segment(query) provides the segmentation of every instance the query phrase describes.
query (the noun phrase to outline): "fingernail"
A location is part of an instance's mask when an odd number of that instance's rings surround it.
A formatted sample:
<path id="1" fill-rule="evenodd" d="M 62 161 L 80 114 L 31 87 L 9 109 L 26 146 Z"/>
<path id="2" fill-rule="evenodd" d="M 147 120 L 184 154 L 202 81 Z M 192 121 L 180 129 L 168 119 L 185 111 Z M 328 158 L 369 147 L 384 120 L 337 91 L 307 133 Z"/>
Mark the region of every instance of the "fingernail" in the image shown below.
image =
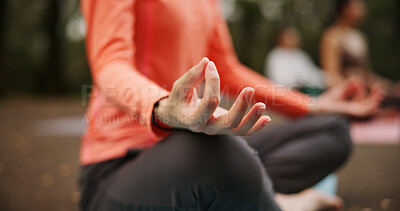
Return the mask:
<path id="1" fill-rule="evenodd" d="M 212 61 L 208 63 L 207 68 L 208 71 L 212 71 L 216 70 L 216 65 L 215 67 L 214 61 L 213 63 Z"/>
<path id="2" fill-rule="evenodd" d="M 257 113 L 259 115 L 261 115 L 266 107 L 263 106 L 263 107 L 258 108 Z"/>
<path id="3" fill-rule="evenodd" d="M 246 91 L 245 96 L 245 100 L 248 104 L 249 103 L 251 99 L 252 93 L 251 91 Z"/>
<path id="4" fill-rule="evenodd" d="M 199 64 L 197 66 L 198 70 L 202 70 L 205 66 L 205 64 L 206 66 L 208 62 L 208 58 L 204 57 L 203 57 Z"/>
<path id="5" fill-rule="evenodd" d="M 200 62 L 201 65 L 203 66 L 207 65 L 209 61 L 207 57 L 203 57 L 201 61 Z"/>

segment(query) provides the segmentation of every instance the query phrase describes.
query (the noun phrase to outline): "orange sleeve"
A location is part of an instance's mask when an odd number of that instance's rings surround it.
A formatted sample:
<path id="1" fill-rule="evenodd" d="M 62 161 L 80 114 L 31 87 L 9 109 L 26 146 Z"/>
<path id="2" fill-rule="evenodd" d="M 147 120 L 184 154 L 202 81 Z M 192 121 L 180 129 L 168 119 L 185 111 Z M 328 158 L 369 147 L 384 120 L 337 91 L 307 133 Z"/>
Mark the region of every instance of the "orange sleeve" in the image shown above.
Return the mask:
<path id="1" fill-rule="evenodd" d="M 210 60 L 214 61 L 220 74 L 221 82 L 221 91 L 228 94 L 233 97 L 236 97 L 244 87 L 253 87 L 255 90 L 255 100 L 258 102 L 263 102 L 270 108 L 284 114 L 294 117 L 301 116 L 308 113 L 311 100 L 309 97 L 299 92 L 295 91 L 276 85 L 263 76 L 246 67 L 240 63 L 235 53 L 227 25 L 223 19 L 218 6 L 215 7 L 216 15 L 216 27 L 209 45 L 208 55 Z"/>
<path id="2" fill-rule="evenodd" d="M 116 106 L 127 113 L 140 119 L 141 124 L 145 125 L 157 135 L 158 131 L 155 130 L 151 120 L 153 106 L 161 98 L 168 96 L 168 92 L 142 74 L 137 70 L 134 58 L 135 53 L 134 38 L 134 29 L 135 19 L 134 8 L 135 0 L 83 0 L 81 8 L 86 22 L 87 28 L 86 43 L 88 58 L 91 69 L 94 84 L 99 87 L 104 98 L 107 101 L 104 106 Z"/>

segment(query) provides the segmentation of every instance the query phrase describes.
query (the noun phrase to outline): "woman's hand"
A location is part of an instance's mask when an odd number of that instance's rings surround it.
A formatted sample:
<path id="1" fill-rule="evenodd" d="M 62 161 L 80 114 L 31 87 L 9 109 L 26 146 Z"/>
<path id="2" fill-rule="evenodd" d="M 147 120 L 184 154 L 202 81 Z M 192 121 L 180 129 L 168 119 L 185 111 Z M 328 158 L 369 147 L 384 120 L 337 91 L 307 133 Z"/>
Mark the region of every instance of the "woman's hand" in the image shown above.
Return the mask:
<path id="1" fill-rule="evenodd" d="M 317 99 L 315 106 L 312 106 L 312 111 L 316 113 L 337 113 L 344 114 L 357 117 L 365 117 L 373 114 L 377 112 L 379 108 L 379 105 L 382 99 L 382 92 L 378 83 L 370 87 L 368 93 L 366 92 L 366 88 L 363 84 L 360 79 L 354 77 L 338 85 L 331 88 L 319 97 Z"/>
<path id="2" fill-rule="evenodd" d="M 209 135 L 220 134 L 243 135 L 249 135 L 263 128 L 271 120 L 269 116 L 262 115 L 266 108 L 265 103 L 256 103 L 246 115 L 246 112 L 251 104 L 251 100 L 254 93 L 254 89 L 250 87 L 244 88 L 229 111 L 218 106 L 220 101 L 220 80 L 219 75 L 214 63 L 209 61 L 207 58 L 203 58 L 200 63 L 192 68 L 177 80 L 175 81 L 169 97 L 159 101 L 159 106 L 154 109 L 155 118 L 167 125 L 173 128 L 181 128 L 190 130 L 196 132 L 202 132 Z M 196 85 L 205 79 L 205 90 L 204 97 L 201 99 L 197 96 Z"/>

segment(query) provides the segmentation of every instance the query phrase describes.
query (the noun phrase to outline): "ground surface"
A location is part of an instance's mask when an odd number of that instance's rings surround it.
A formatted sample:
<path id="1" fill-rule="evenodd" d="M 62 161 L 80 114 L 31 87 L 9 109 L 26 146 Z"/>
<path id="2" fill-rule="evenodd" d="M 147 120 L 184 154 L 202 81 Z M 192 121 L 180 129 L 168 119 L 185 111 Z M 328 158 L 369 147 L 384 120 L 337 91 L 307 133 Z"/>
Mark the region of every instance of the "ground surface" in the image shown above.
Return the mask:
<path id="1" fill-rule="evenodd" d="M 78 203 L 80 195 L 78 189 L 78 182 L 79 166 L 78 162 L 79 150 L 79 136 L 83 127 L 82 123 L 85 106 L 78 100 L 54 99 L 50 100 L 46 99 L 0 100 L 0 210 L 78 210 Z M 351 160 L 339 173 L 339 195 L 343 197 L 346 203 L 346 210 L 357 211 L 387 210 L 400 211 L 400 145 L 357 145 Z"/>

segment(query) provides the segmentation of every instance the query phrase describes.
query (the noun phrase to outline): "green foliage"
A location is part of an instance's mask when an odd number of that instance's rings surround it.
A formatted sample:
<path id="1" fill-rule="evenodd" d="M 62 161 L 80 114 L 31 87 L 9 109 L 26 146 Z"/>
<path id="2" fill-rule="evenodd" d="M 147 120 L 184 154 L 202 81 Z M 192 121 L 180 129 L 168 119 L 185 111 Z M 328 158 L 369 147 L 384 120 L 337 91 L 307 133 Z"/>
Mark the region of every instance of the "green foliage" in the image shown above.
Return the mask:
<path id="1" fill-rule="evenodd" d="M 2 0 L 0 6 L 0 13 L 3 17 L 0 18 L 3 23 L 0 26 L 1 37 L 0 35 L 0 67 L 1 71 L 0 80 L 0 94 L 11 95 L 24 93 L 33 94 L 62 94 L 79 93 L 81 84 L 90 84 L 90 75 L 86 60 L 84 45 L 84 39 L 74 43 L 67 39 L 65 29 L 72 16 L 79 10 L 79 2 L 75 0 L 38 0 L 33 2 L 29 2 L 21 0 Z"/>
<path id="2" fill-rule="evenodd" d="M 79 0 L 37 0 L 33 2 L 29 2 L 22 0 L 1 0 L 0 7 L 0 94 L 11 95 L 17 93 L 44 94 L 80 94 L 81 84 L 90 84 L 90 73 L 86 59 L 83 39 L 68 39 L 68 28 L 79 15 Z M 276 35 L 280 28 L 289 25 L 297 27 L 302 35 L 303 41 L 302 47 L 309 53 L 318 65 L 318 59 L 319 43 L 322 31 L 329 25 L 332 19 L 332 10 L 333 0 L 222 0 L 237 54 L 242 62 L 257 71 L 262 72 L 266 55 L 274 45 Z M 371 64 L 375 71 L 393 80 L 400 80 L 400 2 L 396 0 L 368 0 L 369 16 L 361 28 L 369 38 Z"/>

